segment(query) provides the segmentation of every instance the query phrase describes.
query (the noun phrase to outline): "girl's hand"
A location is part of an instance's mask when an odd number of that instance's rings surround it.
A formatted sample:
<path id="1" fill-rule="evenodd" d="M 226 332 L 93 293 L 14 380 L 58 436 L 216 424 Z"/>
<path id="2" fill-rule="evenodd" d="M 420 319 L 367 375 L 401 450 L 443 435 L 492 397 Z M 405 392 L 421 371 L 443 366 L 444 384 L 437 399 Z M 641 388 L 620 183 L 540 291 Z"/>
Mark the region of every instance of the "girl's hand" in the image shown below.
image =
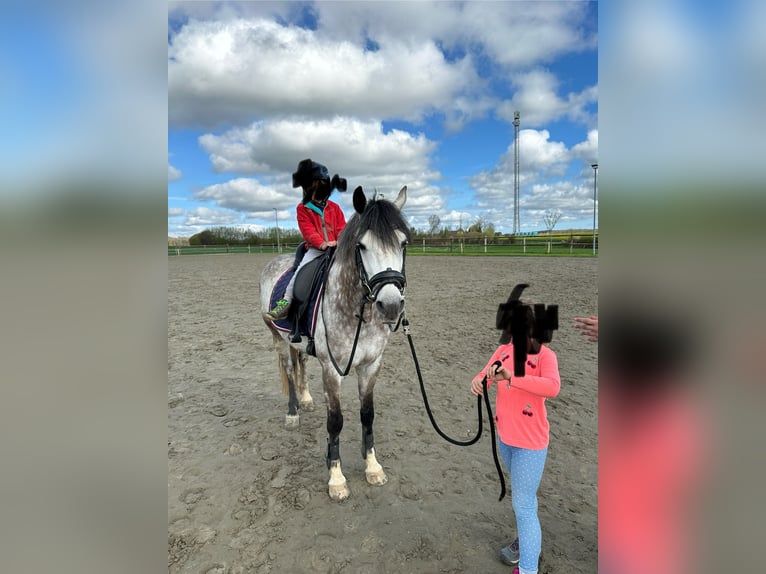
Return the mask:
<path id="1" fill-rule="evenodd" d="M 329 241 L 327 244 L 328 247 L 333 247 L 337 246 L 337 241 Z"/>
<path id="2" fill-rule="evenodd" d="M 511 376 L 511 372 L 505 367 L 494 364 L 489 367 L 487 371 L 487 376 L 489 381 L 495 381 L 510 380 Z"/>
<path id="3" fill-rule="evenodd" d="M 327 249 L 328 245 L 328 243 L 324 241 L 320 244 L 319 249 L 323 251 Z"/>
<path id="4" fill-rule="evenodd" d="M 484 377 L 482 374 L 478 374 L 471 382 L 470 390 L 472 394 L 479 396 L 483 395 L 483 381 Z"/>

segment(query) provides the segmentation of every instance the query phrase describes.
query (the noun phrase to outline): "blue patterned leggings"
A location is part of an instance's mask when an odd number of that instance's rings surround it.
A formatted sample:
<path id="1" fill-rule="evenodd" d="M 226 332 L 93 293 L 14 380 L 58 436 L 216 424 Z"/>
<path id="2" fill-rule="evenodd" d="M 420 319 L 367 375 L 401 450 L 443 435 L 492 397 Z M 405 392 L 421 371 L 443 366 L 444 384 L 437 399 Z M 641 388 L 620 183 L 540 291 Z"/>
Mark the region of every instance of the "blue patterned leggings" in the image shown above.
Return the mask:
<path id="1" fill-rule="evenodd" d="M 537 511 L 538 507 L 537 494 L 547 455 L 547 447 L 541 450 L 532 450 L 509 446 L 498 440 L 500 454 L 510 475 L 512 504 L 516 518 L 519 541 L 520 559 L 519 566 L 521 574 L 537 573 L 539 555 L 541 551 L 542 537 L 541 528 Z"/>

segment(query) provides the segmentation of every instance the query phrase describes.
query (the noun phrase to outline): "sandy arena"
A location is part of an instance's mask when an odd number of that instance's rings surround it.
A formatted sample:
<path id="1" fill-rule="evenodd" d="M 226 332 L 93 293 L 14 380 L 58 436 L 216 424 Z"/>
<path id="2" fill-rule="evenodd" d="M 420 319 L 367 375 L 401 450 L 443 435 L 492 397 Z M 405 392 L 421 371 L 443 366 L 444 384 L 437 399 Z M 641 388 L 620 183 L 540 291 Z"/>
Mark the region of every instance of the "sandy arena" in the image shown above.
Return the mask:
<path id="1" fill-rule="evenodd" d="M 168 265 L 168 573 L 301 574 L 510 573 L 512 569 L 498 561 L 497 550 L 516 535 L 510 493 L 502 502 L 486 420 L 483 439 L 471 447 L 452 446 L 435 433 L 426 413 L 407 339 L 401 330 L 391 335 L 375 391 L 375 448 L 389 481 L 378 488 L 366 484 L 360 450 L 361 428 L 355 378 L 347 377 L 342 390 L 345 425 L 340 439 L 343 470 L 352 493 L 349 501 L 333 503 L 327 493 L 325 414 L 319 364 L 311 358 L 308 373 L 316 410 L 302 413 L 299 430 L 284 430 L 287 399 L 282 393 L 271 337 L 260 317 L 258 280 L 271 254 L 169 257 Z M 573 326 L 573 316 L 597 313 L 597 260 L 591 258 L 408 256 L 406 311 L 431 407 L 441 430 L 461 441 L 474 436 L 477 427 L 476 398 L 468 392 L 471 378 L 481 369 L 497 345 L 499 334 L 494 327 L 497 305 L 506 300 L 514 284 L 528 282 L 525 301 L 559 305 L 559 327 L 550 346 L 558 355 L 562 386 L 559 396 L 547 401 L 552 439 L 539 493 L 539 511 L 543 532 L 542 574 L 592 574 L 597 571 L 597 345 L 587 342 Z"/>

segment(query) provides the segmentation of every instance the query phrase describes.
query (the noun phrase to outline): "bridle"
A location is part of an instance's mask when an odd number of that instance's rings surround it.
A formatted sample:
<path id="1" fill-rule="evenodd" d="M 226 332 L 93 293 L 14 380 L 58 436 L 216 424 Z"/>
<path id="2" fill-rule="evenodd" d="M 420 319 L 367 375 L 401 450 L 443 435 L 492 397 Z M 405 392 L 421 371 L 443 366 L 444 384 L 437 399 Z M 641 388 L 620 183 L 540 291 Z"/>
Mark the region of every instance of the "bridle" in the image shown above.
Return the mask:
<path id="1" fill-rule="evenodd" d="M 402 264 L 402 272 L 389 268 L 375 274 L 370 278 L 365 267 L 361 254 L 362 245 L 358 242 L 355 247 L 355 262 L 358 275 L 364 291 L 361 300 L 358 315 L 358 322 L 349 359 L 345 369 L 341 370 L 334 358 L 330 348 L 325 321 L 324 302 L 324 287 L 322 297 L 322 320 L 325 327 L 326 344 L 329 357 L 337 373 L 341 376 L 346 376 L 350 370 L 355 353 L 364 317 L 364 309 L 367 304 L 375 301 L 381 289 L 385 286 L 391 284 L 395 286 L 403 297 L 406 284 L 405 268 L 406 254 L 406 241 L 403 245 Z M 391 331 L 397 331 L 404 313 L 403 309 L 398 318 L 396 326 Z M 325 276 L 325 284 L 329 276 L 329 271 Z"/>
<path id="2" fill-rule="evenodd" d="M 375 301 L 381 289 L 386 285 L 393 284 L 403 296 L 406 284 L 405 268 L 406 258 L 406 241 L 403 246 L 402 263 L 402 272 L 390 269 L 390 267 L 383 271 L 376 273 L 370 278 L 365 267 L 361 254 L 362 246 L 358 242 L 355 247 L 355 258 L 356 266 L 360 281 L 365 291 L 364 300 L 371 303 Z"/>

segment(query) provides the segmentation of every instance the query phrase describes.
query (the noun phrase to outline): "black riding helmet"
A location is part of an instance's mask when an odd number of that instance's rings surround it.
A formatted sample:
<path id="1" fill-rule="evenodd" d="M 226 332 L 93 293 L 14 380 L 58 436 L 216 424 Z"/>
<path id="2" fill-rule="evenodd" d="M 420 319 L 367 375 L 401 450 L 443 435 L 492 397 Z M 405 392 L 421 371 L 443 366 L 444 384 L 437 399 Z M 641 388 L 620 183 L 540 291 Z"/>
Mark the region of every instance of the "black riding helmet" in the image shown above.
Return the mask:
<path id="1" fill-rule="evenodd" d="M 303 187 L 303 202 L 304 204 L 311 200 L 312 184 L 316 181 L 320 181 L 315 200 L 322 201 L 326 200 L 334 189 L 341 191 L 346 191 L 347 187 L 347 181 L 336 174 L 331 179 L 327 167 L 308 158 L 299 162 L 297 171 L 292 174 L 292 182 L 293 188 L 299 187 Z"/>

